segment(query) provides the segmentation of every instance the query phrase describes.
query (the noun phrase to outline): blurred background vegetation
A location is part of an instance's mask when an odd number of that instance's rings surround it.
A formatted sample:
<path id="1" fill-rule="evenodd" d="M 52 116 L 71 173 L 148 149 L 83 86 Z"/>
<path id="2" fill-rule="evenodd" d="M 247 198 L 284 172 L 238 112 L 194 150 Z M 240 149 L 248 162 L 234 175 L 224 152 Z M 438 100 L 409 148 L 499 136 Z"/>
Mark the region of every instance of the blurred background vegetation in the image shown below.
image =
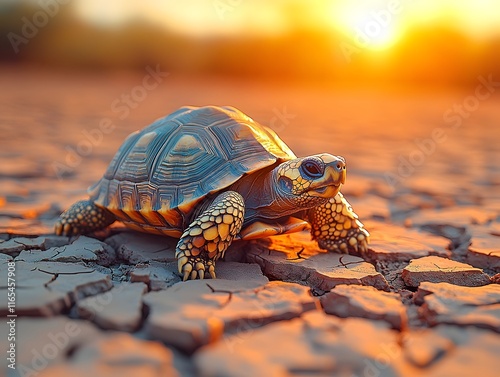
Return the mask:
<path id="1" fill-rule="evenodd" d="M 467 1 L 388 0 L 384 1 L 274 0 L 185 0 L 181 1 L 135 0 L 124 1 L 66 0 L 0 0 L 0 61 L 6 65 L 22 65 L 64 70 L 143 70 L 145 66 L 160 64 L 163 70 L 188 75 L 216 75 L 245 77 L 257 80 L 304 80 L 318 82 L 411 83 L 437 85 L 465 85 L 476 81 L 479 73 L 500 77 L 500 2 L 483 0 Z M 25 34 L 28 22 L 36 26 L 36 35 L 26 38 Z M 17 53 L 12 41 L 17 41 Z"/>

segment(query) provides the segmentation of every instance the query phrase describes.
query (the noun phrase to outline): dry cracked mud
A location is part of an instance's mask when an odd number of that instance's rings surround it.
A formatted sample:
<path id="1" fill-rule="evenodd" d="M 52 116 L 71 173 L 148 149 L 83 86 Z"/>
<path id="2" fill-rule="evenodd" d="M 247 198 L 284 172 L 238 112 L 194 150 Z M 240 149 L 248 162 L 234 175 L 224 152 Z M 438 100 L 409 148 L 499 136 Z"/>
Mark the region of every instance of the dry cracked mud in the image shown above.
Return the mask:
<path id="1" fill-rule="evenodd" d="M 79 96 L 67 96 L 70 85 L 63 77 L 27 73 L 22 77 L 3 72 L 5 78 L 0 96 L 0 126 L 2 144 L 0 174 L 0 315 L 8 316 L 7 275 L 9 266 L 15 265 L 16 291 L 16 370 L 11 370 L 5 357 L 0 358 L 0 374 L 10 377 L 25 376 L 274 376 L 495 376 L 500 368 L 500 221 L 498 127 L 483 127 L 476 133 L 473 125 L 481 120 L 499 124 L 498 108 L 486 101 L 461 130 L 448 133 L 448 141 L 426 158 L 425 165 L 391 186 L 383 174 L 397 174 L 396 155 L 408 156 L 414 137 L 426 137 L 441 121 L 442 113 L 457 95 L 411 95 L 404 99 L 389 93 L 379 95 L 307 89 L 289 91 L 274 87 L 264 94 L 251 86 L 236 99 L 234 86 L 205 81 L 196 98 L 201 101 L 235 105 L 265 124 L 271 119 L 279 97 L 297 116 L 278 131 L 298 155 L 329 151 L 345 156 L 350 170 L 343 191 L 371 233 L 370 249 L 364 255 L 343 255 L 321 251 L 306 232 L 246 242 L 235 242 L 217 267 L 218 280 L 180 282 L 174 255 L 176 240 L 133 232 L 117 224 L 103 232 L 71 238 L 53 236 L 52 225 L 62 209 L 85 195 L 85 188 L 97 180 L 126 134 L 191 101 L 195 83 L 186 89 L 185 81 L 172 77 L 124 120 L 113 118 L 117 129 L 59 177 L 52 164 L 66 162 L 68 148 L 76 148 L 84 130 L 90 130 L 102 117 L 114 117 L 108 108 L 113 99 L 136 82 L 135 76 L 115 81 L 98 78 L 78 82 Z M 9 324 L 0 322 L 0 354 L 7 355 Z M 412 120 L 410 115 L 423 113 L 428 122 Z M 21 126 L 33 134 L 29 138 L 17 130 Z M 466 175 L 457 162 L 468 164 Z M 31 89 L 23 92 L 18 80 Z M 216 95 L 209 88 L 218 86 Z"/>

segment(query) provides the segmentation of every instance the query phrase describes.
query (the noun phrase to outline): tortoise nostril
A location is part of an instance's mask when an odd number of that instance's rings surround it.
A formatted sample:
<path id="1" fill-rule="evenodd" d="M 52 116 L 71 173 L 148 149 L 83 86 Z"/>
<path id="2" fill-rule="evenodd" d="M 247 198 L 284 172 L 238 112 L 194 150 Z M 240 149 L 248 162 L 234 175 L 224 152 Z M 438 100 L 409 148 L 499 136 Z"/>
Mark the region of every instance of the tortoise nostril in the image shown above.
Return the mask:
<path id="1" fill-rule="evenodd" d="M 335 168 L 337 172 L 341 172 L 341 171 L 346 169 L 345 163 L 344 162 L 339 160 L 339 161 L 336 162 Z"/>

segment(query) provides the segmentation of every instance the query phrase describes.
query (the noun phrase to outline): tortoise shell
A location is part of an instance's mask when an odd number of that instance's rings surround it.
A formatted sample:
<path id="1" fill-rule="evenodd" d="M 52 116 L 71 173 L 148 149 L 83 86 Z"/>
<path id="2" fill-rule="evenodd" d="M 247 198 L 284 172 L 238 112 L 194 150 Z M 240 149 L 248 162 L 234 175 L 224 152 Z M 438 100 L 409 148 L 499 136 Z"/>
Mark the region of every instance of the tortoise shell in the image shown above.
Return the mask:
<path id="1" fill-rule="evenodd" d="M 89 189 L 90 200 L 110 211 L 128 226 L 138 230 L 179 237 L 188 224 L 198 203 L 209 195 L 222 191 L 247 174 L 296 158 L 294 154 L 273 130 L 256 122 L 234 107 L 184 107 L 164 118 L 158 120 L 142 130 L 131 133 L 117 152 L 102 179 Z"/>

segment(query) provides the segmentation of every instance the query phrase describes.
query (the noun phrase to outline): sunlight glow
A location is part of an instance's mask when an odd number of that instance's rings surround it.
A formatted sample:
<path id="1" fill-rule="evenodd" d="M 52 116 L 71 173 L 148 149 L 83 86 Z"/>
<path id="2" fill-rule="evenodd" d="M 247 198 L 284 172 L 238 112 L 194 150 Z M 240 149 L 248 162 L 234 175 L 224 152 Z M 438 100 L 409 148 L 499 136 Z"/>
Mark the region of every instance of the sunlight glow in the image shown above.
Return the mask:
<path id="1" fill-rule="evenodd" d="M 74 4 L 74 11 L 84 20 L 96 24 L 108 26 L 119 26 L 131 20 L 133 16 L 133 8 L 130 3 L 119 0 L 108 0 L 104 1 L 94 0 L 87 0 L 83 1 L 76 1 Z"/>
<path id="2" fill-rule="evenodd" d="M 134 20 L 144 20 L 189 35 L 202 37 L 224 35 L 259 34 L 274 35 L 279 34 L 298 26 L 306 26 L 325 31 L 336 29 L 352 39 L 371 40 L 365 47 L 372 49 L 384 49 L 391 46 L 403 37 L 406 31 L 412 28 L 432 24 L 437 24 L 456 28 L 471 36 L 482 37 L 500 33 L 500 0 L 356 0 L 316 0 L 312 2 L 301 0 L 276 0 L 272 2 L 265 0 L 185 0 L 177 2 L 168 2 L 161 0 L 73 0 L 74 10 L 83 19 L 90 22 L 115 26 Z"/>
<path id="3" fill-rule="evenodd" d="M 351 2 L 335 3 L 331 12 L 332 16 L 332 24 L 349 38 L 355 44 L 359 47 L 377 50 L 385 49 L 395 44 L 402 35 L 402 30 L 399 26 L 398 15 L 403 11 L 401 7 L 392 8 L 394 7 L 382 6 L 383 2 L 377 1 L 372 1 L 365 7 L 360 7 Z"/>

